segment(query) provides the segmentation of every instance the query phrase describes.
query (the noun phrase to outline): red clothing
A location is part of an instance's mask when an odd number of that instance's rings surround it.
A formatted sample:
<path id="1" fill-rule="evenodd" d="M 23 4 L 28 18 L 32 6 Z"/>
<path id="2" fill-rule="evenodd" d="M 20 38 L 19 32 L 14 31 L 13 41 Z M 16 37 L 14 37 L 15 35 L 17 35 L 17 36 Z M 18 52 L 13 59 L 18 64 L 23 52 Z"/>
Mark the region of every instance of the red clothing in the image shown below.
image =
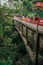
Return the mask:
<path id="1" fill-rule="evenodd" d="M 27 18 L 27 22 L 30 22 L 31 21 L 30 18 Z"/>
<path id="2" fill-rule="evenodd" d="M 35 21 L 37 25 L 37 30 L 38 28 L 38 27 L 40 20 L 38 16 L 36 16 L 35 19 Z"/>
<path id="3" fill-rule="evenodd" d="M 35 17 L 35 21 L 38 25 L 40 21 L 40 20 L 38 16 Z"/>
<path id="4" fill-rule="evenodd" d="M 35 20 L 39 20 L 39 17 L 37 16 L 36 15 Z"/>

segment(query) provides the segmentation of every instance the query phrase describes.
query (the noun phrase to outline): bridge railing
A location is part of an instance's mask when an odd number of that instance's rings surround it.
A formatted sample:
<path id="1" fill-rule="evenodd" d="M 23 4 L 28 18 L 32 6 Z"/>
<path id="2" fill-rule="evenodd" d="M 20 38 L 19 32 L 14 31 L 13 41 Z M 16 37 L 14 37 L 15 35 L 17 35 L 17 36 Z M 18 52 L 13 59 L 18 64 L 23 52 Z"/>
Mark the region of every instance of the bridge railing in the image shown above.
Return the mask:
<path id="1" fill-rule="evenodd" d="M 31 28 L 31 25 L 30 27 L 25 24 L 22 23 L 22 22 L 15 20 L 13 21 L 15 21 L 15 25 L 17 29 L 21 32 L 22 36 L 24 36 L 25 37 L 27 41 L 27 45 L 29 45 L 32 51 L 35 52 L 36 60 L 37 65 L 38 63 L 38 59 L 43 57 L 43 53 L 42 48 L 43 50 L 43 33 L 39 31 L 36 30 L 38 29 L 35 29 Z M 37 31 L 38 33 L 37 35 Z M 40 56 L 40 57 L 39 58 L 39 56 Z"/>

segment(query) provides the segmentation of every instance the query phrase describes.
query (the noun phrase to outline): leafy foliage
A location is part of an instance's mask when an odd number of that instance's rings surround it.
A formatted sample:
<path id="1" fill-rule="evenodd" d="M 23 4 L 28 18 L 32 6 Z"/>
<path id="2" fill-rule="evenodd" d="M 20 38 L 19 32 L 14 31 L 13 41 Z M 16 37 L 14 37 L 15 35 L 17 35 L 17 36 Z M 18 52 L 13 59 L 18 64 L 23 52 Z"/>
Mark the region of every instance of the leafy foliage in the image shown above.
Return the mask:
<path id="1" fill-rule="evenodd" d="M 12 23 L 12 19 L 13 13 L 14 15 L 14 10 L 12 10 L 8 8 L 5 6 L 1 7 L 0 5 L 0 65 L 33 65 L 33 63 L 28 55 L 23 42 L 18 32 L 15 28 L 15 26 L 13 22 Z M 28 1 L 22 0 L 21 0 L 22 2 L 22 4 L 20 4 L 18 0 L 17 2 L 19 3 L 16 4 L 15 5 L 16 9 L 15 12 L 19 14 L 19 15 L 23 15 L 28 16 L 28 15 L 33 17 L 33 13 L 35 16 L 34 10 L 33 12 L 33 7 L 32 0 L 26 0 Z M 33 36 L 30 41 L 34 42 L 32 40 Z M 33 49 L 33 44 L 32 47 Z M 42 54 L 41 51 L 40 53 Z M 41 65 L 41 63 L 39 64 Z M 20 5 L 21 5 L 21 6 L 20 7 Z M 22 7 L 23 7 L 23 8 L 22 9 Z M 26 12 L 27 12 L 27 13 L 26 14 Z M 30 12 L 30 13 L 29 14 L 29 12 Z M 31 15 L 31 13 L 32 13 L 32 14 Z M 41 61 L 42 61 L 42 60 L 41 59 Z"/>
<path id="2" fill-rule="evenodd" d="M 16 64 L 20 58 L 22 58 L 26 53 L 27 55 L 27 52 L 24 45 L 22 40 L 19 34 L 15 28 L 14 24 L 13 26 L 14 22 L 13 24 L 12 19 L 9 18 L 12 18 L 8 15 L 7 16 L 5 15 L 7 11 L 7 15 L 8 13 L 8 11 L 3 7 L 1 8 L 0 8 L 2 11 L 0 13 L 1 13 L 0 22 L 0 65 L 19 65 L 17 64 Z M 4 16 L 3 14 L 4 12 Z M 18 39 L 19 37 L 19 41 Z M 2 14 L 2 12 L 3 12 L 3 13 Z M 3 17 L 3 18 L 2 19 L 2 17 Z M 10 22 L 11 22 L 11 23 L 10 24 Z M 13 30 L 12 31 L 12 29 L 13 29 Z"/>

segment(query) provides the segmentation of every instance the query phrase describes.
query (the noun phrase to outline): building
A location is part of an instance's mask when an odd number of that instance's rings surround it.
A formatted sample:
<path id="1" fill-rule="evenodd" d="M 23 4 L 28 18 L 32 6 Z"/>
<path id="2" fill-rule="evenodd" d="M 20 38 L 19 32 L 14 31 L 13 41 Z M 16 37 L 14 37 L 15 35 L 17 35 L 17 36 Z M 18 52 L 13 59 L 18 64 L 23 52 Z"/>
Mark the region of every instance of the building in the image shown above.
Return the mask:
<path id="1" fill-rule="evenodd" d="M 38 9 L 43 10 L 43 0 L 35 0 L 34 3 L 35 7 L 34 8 L 36 11 Z"/>

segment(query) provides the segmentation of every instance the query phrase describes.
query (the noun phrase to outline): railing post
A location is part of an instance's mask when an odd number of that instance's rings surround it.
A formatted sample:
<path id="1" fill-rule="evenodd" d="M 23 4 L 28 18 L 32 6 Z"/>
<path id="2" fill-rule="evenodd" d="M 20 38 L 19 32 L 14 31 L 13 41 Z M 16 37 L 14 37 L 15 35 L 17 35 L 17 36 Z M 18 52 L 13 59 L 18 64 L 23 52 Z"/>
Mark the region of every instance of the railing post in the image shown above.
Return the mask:
<path id="1" fill-rule="evenodd" d="M 18 29 L 19 31 L 19 22 L 17 22 Z"/>
<path id="2" fill-rule="evenodd" d="M 35 65 L 38 65 L 38 57 L 40 45 L 39 42 L 39 33 L 37 31 L 36 38 L 36 54 Z"/>
<path id="3" fill-rule="evenodd" d="M 20 29 L 20 21 L 19 23 L 19 31 Z"/>
<path id="4" fill-rule="evenodd" d="M 17 26 L 17 20 L 16 22 L 16 28 Z"/>
<path id="5" fill-rule="evenodd" d="M 22 25 L 22 36 L 23 34 L 23 23 Z"/>
<path id="6" fill-rule="evenodd" d="M 39 23 L 40 22 L 39 17 L 37 21 L 39 22 L 37 22 L 37 26 L 36 37 L 36 54 L 35 65 L 36 65 L 40 64 L 38 62 L 38 57 L 40 45 L 39 40 L 40 42 L 39 38 L 40 40 L 39 36 L 40 36 L 38 29 Z"/>
<path id="7" fill-rule="evenodd" d="M 28 27 L 26 25 L 26 38 L 28 44 Z"/>

